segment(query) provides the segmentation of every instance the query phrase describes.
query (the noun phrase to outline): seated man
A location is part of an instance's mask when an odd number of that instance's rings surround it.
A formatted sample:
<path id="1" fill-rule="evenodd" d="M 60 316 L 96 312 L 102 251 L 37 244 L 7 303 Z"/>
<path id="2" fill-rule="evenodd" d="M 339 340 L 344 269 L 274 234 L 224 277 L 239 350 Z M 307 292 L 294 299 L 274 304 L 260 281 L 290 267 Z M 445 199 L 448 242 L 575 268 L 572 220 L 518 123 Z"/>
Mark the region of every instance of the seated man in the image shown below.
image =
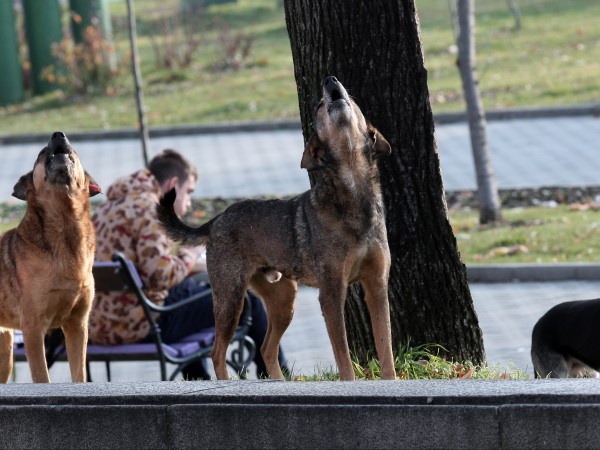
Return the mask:
<path id="1" fill-rule="evenodd" d="M 174 253 L 174 245 L 159 226 L 155 214 L 155 205 L 160 196 L 174 187 L 178 193 L 175 208 L 178 215 L 182 216 L 191 205 L 190 193 L 194 190 L 197 180 L 197 170 L 181 155 L 173 150 L 165 150 L 150 160 L 149 167 L 117 180 L 107 189 L 107 201 L 96 207 L 92 218 L 96 233 L 96 260 L 109 260 L 115 251 L 121 252 L 134 263 L 142 279 L 146 295 L 156 304 L 169 305 L 207 289 L 207 285 L 197 282 L 191 275 L 205 268 L 201 260 L 203 248 L 180 248 Z M 109 345 L 145 341 L 152 330 L 134 294 L 97 292 L 89 319 L 89 339 L 95 343 Z M 207 297 L 171 312 L 160 315 L 158 322 L 163 340 L 167 344 L 204 329 L 214 326 L 212 296 Z M 259 378 L 268 376 L 260 351 L 267 328 L 267 316 L 262 302 L 252 294 L 252 325 L 248 333 L 258 346 L 254 360 Z M 211 379 L 202 363 L 189 365 L 183 377 Z M 280 363 L 284 359 L 280 350 Z"/>

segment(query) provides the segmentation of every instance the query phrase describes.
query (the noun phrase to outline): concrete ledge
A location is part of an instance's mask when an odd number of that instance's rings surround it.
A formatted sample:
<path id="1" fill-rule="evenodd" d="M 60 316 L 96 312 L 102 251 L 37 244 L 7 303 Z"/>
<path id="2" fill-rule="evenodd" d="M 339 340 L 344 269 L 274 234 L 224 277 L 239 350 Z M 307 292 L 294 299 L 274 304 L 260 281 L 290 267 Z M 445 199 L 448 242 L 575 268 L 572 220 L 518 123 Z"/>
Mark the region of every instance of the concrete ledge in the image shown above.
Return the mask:
<path id="1" fill-rule="evenodd" d="M 544 264 L 472 264 L 467 266 L 468 281 L 474 283 L 503 283 L 517 281 L 534 281 L 536 282 L 545 281 L 585 280 L 596 281 L 600 280 L 600 264 L 586 263 L 546 263 Z"/>
<path id="2" fill-rule="evenodd" d="M 266 381 L 226 382 L 184 382 L 57 384 L 52 385 L 8 384 L 0 387 L 0 447 L 13 448 L 346 448 L 597 448 L 600 438 L 597 418 L 600 413 L 600 383 L 596 379 L 519 381 L 513 380 L 394 381 L 390 382 L 303 382 L 287 383 Z"/>

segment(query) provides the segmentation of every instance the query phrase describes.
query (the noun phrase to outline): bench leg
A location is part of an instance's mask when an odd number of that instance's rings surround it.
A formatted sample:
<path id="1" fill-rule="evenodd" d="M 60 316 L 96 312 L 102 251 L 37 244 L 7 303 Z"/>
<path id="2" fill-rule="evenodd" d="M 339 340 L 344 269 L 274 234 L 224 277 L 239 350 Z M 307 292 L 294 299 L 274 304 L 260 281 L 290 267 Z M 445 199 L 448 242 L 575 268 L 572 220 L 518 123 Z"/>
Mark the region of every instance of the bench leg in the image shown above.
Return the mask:
<path id="1" fill-rule="evenodd" d="M 105 361 L 106 370 L 107 376 L 107 381 L 110 382 L 111 382 L 111 376 L 110 361 L 106 360 L 108 361 Z"/>

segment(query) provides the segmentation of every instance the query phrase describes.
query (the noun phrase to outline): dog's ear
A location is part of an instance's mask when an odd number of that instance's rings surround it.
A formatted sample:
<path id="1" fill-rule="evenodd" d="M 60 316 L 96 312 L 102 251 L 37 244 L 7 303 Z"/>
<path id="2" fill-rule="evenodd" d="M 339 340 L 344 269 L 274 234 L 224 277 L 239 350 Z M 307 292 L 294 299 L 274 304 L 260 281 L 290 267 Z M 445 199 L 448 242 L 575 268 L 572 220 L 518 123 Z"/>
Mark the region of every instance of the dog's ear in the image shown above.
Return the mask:
<path id="1" fill-rule="evenodd" d="M 98 194 L 102 193 L 102 191 L 100 187 L 96 182 L 92 176 L 86 171 L 85 172 L 86 181 L 88 185 L 89 197 L 92 197 Z"/>
<path id="2" fill-rule="evenodd" d="M 325 162 L 325 148 L 323 144 L 319 139 L 315 132 L 313 133 L 309 139 L 305 147 L 302 158 L 301 163 L 301 168 L 306 169 L 309 171 L 317 169 L 324 166 Z"/>
<path id="3" fill-rule="evenodd" d="M 27 197 L 27 192 L 30 188 L 33 189 L 33 171 L 30 172 L 20 177 L 19 181 L 14 185 L 12 196 L 16 197 L 16 198 L 21 200 L 26 201 Z"/>
<path id="4" fill-rule="evenodd" d="M 389 156 L 391 153 L 391 147 L 387 140 L 381 134 L 371 123 L 367 123 L 368 133 L 369 138 L 371 141 L 373 152 L 377 155 Z"/>

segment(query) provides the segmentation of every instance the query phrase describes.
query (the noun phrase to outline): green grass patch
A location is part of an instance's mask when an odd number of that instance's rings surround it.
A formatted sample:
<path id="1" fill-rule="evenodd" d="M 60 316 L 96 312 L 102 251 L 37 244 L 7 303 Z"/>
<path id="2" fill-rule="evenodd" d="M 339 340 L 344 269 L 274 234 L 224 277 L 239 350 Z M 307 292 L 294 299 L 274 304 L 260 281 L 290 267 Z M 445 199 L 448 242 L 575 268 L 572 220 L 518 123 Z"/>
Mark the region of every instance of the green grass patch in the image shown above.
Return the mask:
<path id="1" fill-rule="evenodd" d="M 462 259 L 466 264 L 479 263 L 552 263 L 575 262 L 598 262 L 600 258 L 600 211 L 592 204 L 575 204 L 569 205 L 562 204 L 554 208 L 540 207 L 518 208 L 503 208 L 504 223 L 496 225 L 479 225 L 479 212 L 474 209 L 450 210 L 450 218 L 452 227 Z M 194 199 L 192 210 L 185 218 L 186 222 L 197 226 L 225 210 L 235 199 Z M 23 216 L 25 209 L 25 204 L 0 204 L 0 232 L 15 227 Z"/>
<path id="2" fill-rule="evenodd" d="M 412 347 L 408 344 L 398 349 L 395 361 L 395 367 L 397 378 L 402 380 L 461 379 L 528 379 L 529 377 L 524 370 L 512 367 L 490 366 L 485 365 L 481 366 L 475 365 L 467 361 L 459 363 L 446 359 L 440 355 L 444 350 L 440 345 L 431 344 Z M 353 360 L 355 377 L 359 380 L 380 380 L 381 372 L 379 361 L 372 358 L 365 367 Z M 339 375 L 333 368 L 327 369 L 322 368 L 314 374 L 309 376 L 301 375 L 296 375 L 292 372 L 288 379 L 298 381 L 334 381 L 339 380 Z"/>
<path id="3" fill-rule="evenodd" d="M 193 29 L 201 43 L 189 67 L 168 69 L 159 66 L 154 56 L 151 37 L 160 33 L 156 9 L 168 7 L 172 14 L 178 14 L 179 0 L 150 0 L 136 4 L 141 64 L 148 123 L 150 127 L 252 120 L 298 119 L 299 113 L 291 52 L 281 0 L 244 0 L 209 7 Z M 478 0 L 476 6 L 477 27 L 476 31 L 477 65 L 485 108 L 524 107 L 580 104 L 600 101 L 597 75 L 600 71 L 600 3 L 596 0 L 532 0 L 520 3 L 523 27 L 520 31 L 513 30 L 514 22 L 506 2 Z M 57 92 L 40 97 L 30 97 L 20 104 L 0 108 L 0 135 L 61 129 L 68 133 L 82 130 L 131 128 L 137 125 L 132 76 L 124 69 L 115 82 L 110 95 L 79 97 Z M 431 101 L 434 112 L 465 110 L 454 48 L 454 38 L 447 2 L 436 0 L 416 0 L 420 20 Z M 220 37 L 224 26 L 233 34 L 242 33 L 253 38 L 252 47 L 245 65 L 238 70 L 216 71 L 215 66 L 224 54 Z M 110 2 L 114 40 L 121 61 L 128 55 L 129 47 L 125 18 L 126 10 L 123 2 Z"/>
<path id="4" fill-rule="evenodd" d="M 498 225 L 482 226 L 478 224 L 479 215 L 477 210 L 450 211 L 451 222 L 462 258 L 465 263 L 538 263 L 597 262 L 600 258 L 600 211 L 591 208 L 583 210 L 574 206 L 561 205 L 555 208 L 512 208 L 503 210 L 504 223 Z"/>

